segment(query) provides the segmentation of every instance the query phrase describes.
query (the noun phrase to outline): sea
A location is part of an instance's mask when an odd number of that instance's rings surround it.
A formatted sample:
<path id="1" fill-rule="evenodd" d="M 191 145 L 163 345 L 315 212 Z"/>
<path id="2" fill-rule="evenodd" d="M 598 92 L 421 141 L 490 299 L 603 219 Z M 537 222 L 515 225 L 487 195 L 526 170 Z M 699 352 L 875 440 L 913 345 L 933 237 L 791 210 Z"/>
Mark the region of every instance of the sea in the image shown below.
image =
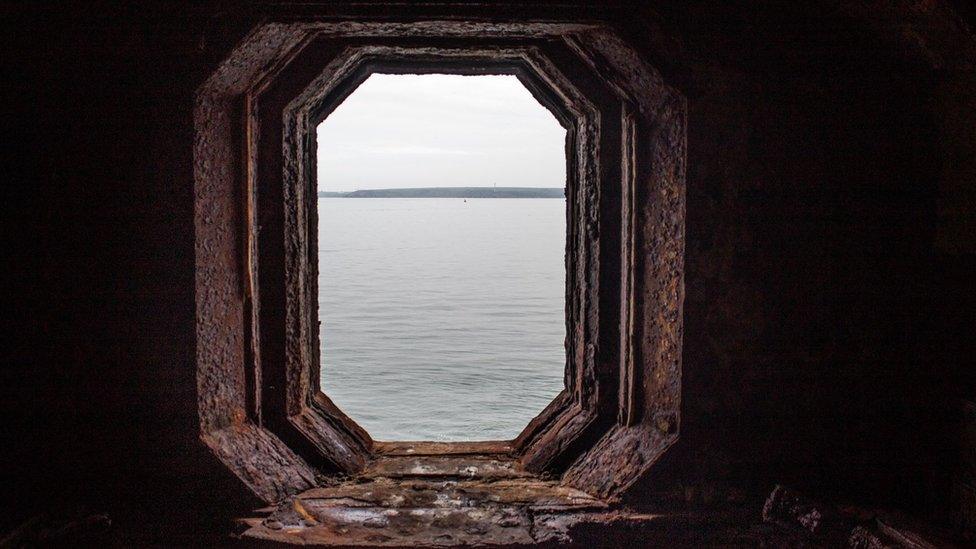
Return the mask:
<path id="1" fill-rule="evenodd" d="M 476 441 L 513 439 L 563 388 L 565 363 L 565 275 L 566 199 L 440 198 L 318 198 L 319 235 L 318 244 L 321 387 L 328 396 L 376 440 Z"/>

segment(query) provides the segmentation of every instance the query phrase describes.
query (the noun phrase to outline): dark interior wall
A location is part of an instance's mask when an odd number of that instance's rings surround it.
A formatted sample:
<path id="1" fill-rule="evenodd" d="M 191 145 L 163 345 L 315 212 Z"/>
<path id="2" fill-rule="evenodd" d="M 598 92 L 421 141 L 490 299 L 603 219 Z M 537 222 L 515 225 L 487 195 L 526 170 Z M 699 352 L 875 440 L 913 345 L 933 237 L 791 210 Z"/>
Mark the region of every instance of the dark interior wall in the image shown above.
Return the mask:
<path id="1" fill-rule="evenodd" d="M 500 4 L 463 8 L 497 17 L 582 15 L 614 19 L 689 99 L 683 438 L 641 492 L 647 496 L 675 485 L 733 484 L 760 493 L 775 481 L 794 483 L 826 496 L 936 510 L 951 463 L 954 401 L 974 394 L 973 280 L 976 275 L 976 204 L 974 200 L 976 95 L 970 62 L 934 62 L 932 52 L 960 56 L 920 39 L 908 40 L 865 15 L 865 1 L 797 8 L 665 1 L 652 11 L 636 7 L 546 8 Z M 53 497 L 115 510 L 126 519 L 203 528 L 256 504 L 197 441 L 195 401 L 192 152 L 192 92 L 258 17 L 280 8 L 168 3 L 135 7 L 104 5 L 82 10 L 6 7 L 3 39 L 5 134 L 3 322 L 0 385 L 4 423 L 0 445 L 1 498 L 20 500 L 22 515 L 47 507 Z M 411 16 L 446 8 L 385 8 L 365 11 Z"/>
<path id="2" fill-rule="evenodd" d="M 250 26 L 230 16 L 220 17 L 218 7 L 171 4 L 144 6 L 106 5 L 17 10 L 7 5 L 4 61 L 10 63 L 4 104 L 10 111 L 5 142 L 13 169 L 4 187 L 7 283 L 4 290 L 4 367 L 0 392 L 5 420 L 0 449 L 5 500 L 9 521 L 57 506 L 83 505 L 91 510 L 108 509 L 135 524 L 166 522 L 191 530 L 222 518 L 256 504 L 199 443 L 196 412 L 193 199 L 192 166 L 194 89 Z"/>
<path id="3" fill-rule="evenodd" d="M 825 496 L 930 509 L 942 506 L 952 458 L 956 399 L 973 394 L 973 231 L 973 86 L 970 71 L 931 66 L 928 58 L 848 13 L 855 10 L 799 8 L 781 10 L 679 6 L 663 10 L 663 27 L 683 30 L 678 47 L 686 57 L 664 62 L 664 71 L 689 97 L 689 156 L 682 439 L 652 483 L 662 487 L 670 480 L 707 489 L 711 483 L 745 483 L 761 490 L 776 482 L 792 483 Z"/>

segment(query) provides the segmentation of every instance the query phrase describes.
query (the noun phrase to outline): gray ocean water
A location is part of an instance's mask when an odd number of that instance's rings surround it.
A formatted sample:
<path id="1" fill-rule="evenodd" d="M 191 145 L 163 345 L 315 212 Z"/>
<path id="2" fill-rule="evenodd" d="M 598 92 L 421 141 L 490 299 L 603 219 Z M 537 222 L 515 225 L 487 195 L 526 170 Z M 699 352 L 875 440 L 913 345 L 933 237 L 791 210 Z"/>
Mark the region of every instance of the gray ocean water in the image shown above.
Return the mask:
<path id="1" fill-rule="evenodd" d="M 321 384 L 330 397 L 377 440 L 500 440 L 512 438 L 562 390 L 565 359 L 564 289 L 565 199 L 548 199 L 319 198 L 319 313 L 321 321 Z"/>

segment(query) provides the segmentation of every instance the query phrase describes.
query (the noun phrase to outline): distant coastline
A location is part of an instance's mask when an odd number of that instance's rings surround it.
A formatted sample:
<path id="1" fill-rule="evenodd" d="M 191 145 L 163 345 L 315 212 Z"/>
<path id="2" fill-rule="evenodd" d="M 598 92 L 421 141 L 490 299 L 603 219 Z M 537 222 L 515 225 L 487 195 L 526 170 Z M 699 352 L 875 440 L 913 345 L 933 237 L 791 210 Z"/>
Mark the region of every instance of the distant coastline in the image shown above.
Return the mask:
<path id="1" fill-rule="evenodd" d="M 499 187 L 429 187 L 427 188 L 401 188 L 360 190 L 348 192 L 318 192 L 318 198 L 565 198 L 564 188 Z"/>

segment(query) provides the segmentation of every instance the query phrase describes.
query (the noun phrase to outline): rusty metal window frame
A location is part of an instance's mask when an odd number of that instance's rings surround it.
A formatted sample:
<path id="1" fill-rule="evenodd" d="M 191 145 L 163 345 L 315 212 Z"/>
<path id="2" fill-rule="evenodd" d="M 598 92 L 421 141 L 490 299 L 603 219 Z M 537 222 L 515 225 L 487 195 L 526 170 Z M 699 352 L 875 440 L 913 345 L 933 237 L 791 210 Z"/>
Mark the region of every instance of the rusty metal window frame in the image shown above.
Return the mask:
<path id="1" fill-rule="evenodd" d="M 677 437 L 680 376 L 680 314 L 683 244 L 684 101 L 607 28 L 585 25 L 440 23 L 354 25 L 310 23 L 268 24 L 238 48 L 238 57 L 197 91 L 198 260 L 220 246 L 241 258 L 236 265 L 198 265 L 198 336 L 205 336 L 198 362 L 202 439 L 259 495 L 289 493 L 313 483 L 315 474 L 355 474 L 379 454 L 400 451 L 402 444 L 377 442 L 336 407 L 319 386 L 314 127 L 372 72 L 455 72 L 467 74 L 515 74 L 567 127 L 567 364 L 564 390 L 514 441 L 426 445 L 431 455 L 462 453 L 509 453 L 528 471 L 560 475 L 567 483 L 600 496 L 616 495 L 632 484 Z M 239 323 L 218 323 L 209 315 L 221 306 L 218 275 L 230 271 L 239 285 Z M 239 356 L 239 363 L 213 354 L 213 335 L 225 335 L 240 343 L 222 350 Z M 245 463 L 245 448 L 260 460 L 276 460 L 282 470 L 275 475 Z M 233 157 L 240 169 L 214 169 Z M 236 189 L 230 197 L 216 193 L 214 185 Z"/>

